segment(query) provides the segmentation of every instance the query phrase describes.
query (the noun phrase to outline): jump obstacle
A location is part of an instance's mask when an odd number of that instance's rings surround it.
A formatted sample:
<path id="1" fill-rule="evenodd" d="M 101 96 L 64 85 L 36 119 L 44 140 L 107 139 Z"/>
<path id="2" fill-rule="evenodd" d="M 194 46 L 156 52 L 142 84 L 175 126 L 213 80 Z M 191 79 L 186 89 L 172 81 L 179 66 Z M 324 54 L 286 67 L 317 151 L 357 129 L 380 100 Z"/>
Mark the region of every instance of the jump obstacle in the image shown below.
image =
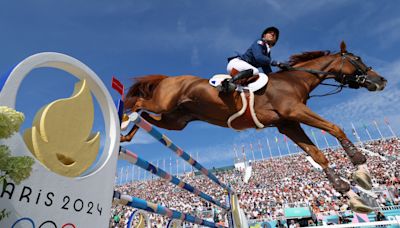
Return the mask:
<path id="1" fill-rule="evenodd" d="M 209 178 L 224 189 L 227 194 L 227 205 L 224 205 L 210 196 L 202 192 L 198 189 L 186 183 L 166 172 L 160 168 L 155 166 L 141 158 L 134 153 L 123 148 L 120 151 L 119 158 L 126 160 L 133 164 L 138 166 L 174 184 L 179 187 L 188 191 L 202 198 L 207 201 L 220 207 L 226 210 L 230 210 L 230 204 L 229 202 L 230 194 L 234 194 L 231 188 L 219 181 L 217 177 L 210 172 L 187 153 L 170 140 L 167 136 L 161 133 L 149 123 L 141 117 L 135 112 L 129 115 L 129 120 L 138 126 L 164 145 L 170 149 L 192 166 L 199 170 L 204 175 Z M 210 227 L 224 227 L 214 223 L 196 218 L 193 216 L 169 209 L 159 205 L 155 205 L 149 202 L 133 197 L 117 193 L 117 199 L 123 198 L 126 205 L 145 210 L 151 212 L 165 215 L 173 219 L 177 219 Z"/>
<path id="2" fill-rule="evenodd" d="M 232 214 L 232 220 L 229 227 L 248 227 L 241 212 L 233 190 L 221 182 L 210 172 L 185 152 L 174 144 L 169 139 L 133 113 L 129 118 L 135 123 L 173 151 L 183 159 L 220 186 L 228 193 L 229 202 L 225 205 L 206 194 L 138 157 L 124 149 L 119 148 L 120 122 L 111 96 L 101 80 L 91 69 L 78 60 L 63 54 L 51 52 L 47 52 L 30 56 L 11 69 L 8 73 L 0 77 L 0 104 L 15 109 L 16 98 L 19 87 L 24 78 L 34 69 L 46 67 L 58 69 L 69 73 L 82 81 L 76 84 L 73 95 L 67 99 L 60 99 L 45 107 L 53 112 L 40 113 L 39 124 L 32 127 L 32 134 L 25 135 L 17 134 L 6 140 L 2 140 L 0 144 L 4 144 L 10 147 L 12 156 L 32 156 L 35 160 L 30 177 L 18 185 L 8 182 L 3 183 L 0 193 L 0 210 L 4 209 L 10 212 L 9 216 L 0 220 L 0 227 L 20 228 L 25 227 L 33 228 L 46 226 L 67 228 L 84 227 L 108 227 L 112 200 L 110 200 L 112 194 L 118 202 L 151 212 L 165 215 L 171 218 L 214 227 L 222 227 L 187 214 L 176 211 L 133 197 L 114 192 L 114 182 L 118 157 L 125 158 L 139 166 L 155 174 L 168 179 L 179 186 L 220 207 Z M 60 156 L 55 156 L 56 153 L 71 153 L 63 150 L 63 146 L 74 145 L 70 138 L 76 137 L 76 129 L 85 128 L 91 129 L 93 121 L 92 110 L 83 113 L 82 107 L 93 107 L 92 98 L 87 96 L 86 88 L 95 97 L 100 107 L 105 125 L 104 145 L 102 152 L 94 166 L 89 170 L 80 170 L 87 164 L 81 165 L 84 155 L 79 154 L 72 158 L 73 163 L 65 164 L 63 160 L 57 160 Z M 58 134 L 69 136 L 58 141 L 60 145 L 38 150 L 40 143 L 45 137 L 40 134 L 47 131 L 49 139 Z M 80 126 L 73 122 L 62 125 L 62 129 L 53 128 L 47 129 L 46 123 L 65 123 L 66 118 L 73 114 L 69 120 L 79 119 L 86 126 Z M 32 144 L 28 146 L 26 140 L 30 138 Z M 78 105 L 68 106 L 72 103 L 79 103 Z"/>
<path id="3" fill-rule="evenodd" d="M 189 184 L 184 182 L 168 173 L 162 169 L 153 165 L 145 160 L 141 158 L 136 154 L 124 148 L 121 148 L 119 159 L 126 160 L 135 165 L 152 173 L 153 174 L 158 176 L 168 181 L 177 186 L 194 194 L 213 204 L 218 206 L 226 210 L 229 210 L 229 207 L 220 203 L 219 201 L 215 200 L 210 196 L 202 192 L 198 189 L 194 187 Z"/>

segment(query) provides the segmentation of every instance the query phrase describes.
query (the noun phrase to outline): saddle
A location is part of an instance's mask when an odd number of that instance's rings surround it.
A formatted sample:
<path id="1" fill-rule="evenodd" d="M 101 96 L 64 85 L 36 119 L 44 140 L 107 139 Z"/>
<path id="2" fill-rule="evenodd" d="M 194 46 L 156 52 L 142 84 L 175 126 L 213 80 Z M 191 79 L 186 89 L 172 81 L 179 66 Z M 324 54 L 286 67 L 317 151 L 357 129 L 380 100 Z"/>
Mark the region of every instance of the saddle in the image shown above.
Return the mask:
<path id="1" fill-rule="evenodd" d="M 265 86 L 268 82 L 268 76 L 263 73 L 259 73 L 261 74 L 251 76 L 247 78 L 243 78 L 235 81 L 235 83 L 237 86 L 236 91 L 240 91 L 247 90 L 254 92 L 257 91 Z M 209 78 L 209 84 L 214 87 L 220 86 L 222 82 L 226 79 L 230 79 L 234 76 L 239 72 L 235 69 L 232 69 L 231 74 L 232 75 L 222 74 L 218 74 L 214 75 L 210 80 Z"/>
<path id="2" fill-rule="evenodd" d="M 254 75 L 247 78 L 240 79 L 235 82 L 237 85 L 236 91 L 239 92 L 242 100 L 242 108 L 237 112 L 228 118 L 227 123 L 228 127 L 237 130 L 243 130 L 247 128 L 256 128 L 260 129 L 265 127 L 258 119 L 255 112 L 254 107 L 254 92 L 264 87 L 268 82 L 268 75 L 261 73 L 258 75 Z M 239 72 L 235 69 L 232 69 L 231 75 L 221 74 L 214 75 L 209 81 L 209 84 L 215 87 L 219 86 L 224 79 L 230 79 Z"/>

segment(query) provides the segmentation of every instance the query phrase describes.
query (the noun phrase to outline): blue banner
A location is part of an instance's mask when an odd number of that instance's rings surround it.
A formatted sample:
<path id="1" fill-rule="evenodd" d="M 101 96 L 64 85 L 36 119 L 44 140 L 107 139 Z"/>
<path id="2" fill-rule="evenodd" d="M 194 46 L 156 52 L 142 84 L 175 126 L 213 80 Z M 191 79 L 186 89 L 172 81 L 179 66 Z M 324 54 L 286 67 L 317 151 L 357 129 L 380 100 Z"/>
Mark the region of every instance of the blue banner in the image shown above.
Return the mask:
<path id="1" fill-rule="evenodd" d="M 308 208 L 284 208 L 286 219 L 292 219 L 296 217 L 298 218 L 305 217 L 311 217 L 311 213 Z M 384 214 L 385 218 L 386 216 L 386 221 L 396 220 L 396 215 L 400 221 L 400 209 L 384 209 L 380 211 Z M 275 228 L 278 221 L 274 220 L 275 221 L 258 222 L 250 224 L 250 228 L 265 228 L 263 227 Z M 340 218 L 336 215 L 331 215 L 327 216 L 323 216 L 322 218 L 325 224 L 331 223 L 338 224 Z M 346 211 L 343 215 L 343 217 L 349 218 L 351 222 L 354 214 L 350 211 Z M 369 222 L 376 222 L 375 217 L 376 215 L 374 211 L 368 215 Z M 400 227 L 397 225 L 392 225 L 390 226 L 385 226 L 388 227 Z M 281 223 L 286 225 L 286 221 L 282 219 Z"/>

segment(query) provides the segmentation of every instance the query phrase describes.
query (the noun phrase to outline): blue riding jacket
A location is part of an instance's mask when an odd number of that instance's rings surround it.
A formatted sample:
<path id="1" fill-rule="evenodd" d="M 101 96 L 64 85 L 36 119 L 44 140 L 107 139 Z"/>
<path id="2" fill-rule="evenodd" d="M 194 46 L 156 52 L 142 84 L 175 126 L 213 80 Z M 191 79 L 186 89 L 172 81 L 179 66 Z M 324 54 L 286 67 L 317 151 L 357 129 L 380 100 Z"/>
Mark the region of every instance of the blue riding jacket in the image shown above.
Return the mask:
<path id="1" fill-rule="evenodd" d="M 240 58 L 253 66 L 258 68 L 261 67 L 264 73 L 268 74 L 268 73 L 272 72 L 271 65 L 270 67 L 271 60 L 269 47 L 267 43 L 263 41 L 258 39 L 251 46 L 243 55 L 239 55 Z"/>

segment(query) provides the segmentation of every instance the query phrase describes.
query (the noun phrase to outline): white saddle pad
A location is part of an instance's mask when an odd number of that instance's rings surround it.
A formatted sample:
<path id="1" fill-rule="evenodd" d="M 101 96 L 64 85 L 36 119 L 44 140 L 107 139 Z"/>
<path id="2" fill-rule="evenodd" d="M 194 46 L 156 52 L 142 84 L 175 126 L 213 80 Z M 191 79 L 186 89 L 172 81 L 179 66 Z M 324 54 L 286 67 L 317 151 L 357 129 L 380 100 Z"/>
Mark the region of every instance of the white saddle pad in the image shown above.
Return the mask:
<path id="1" fill-rule="evenodd" d="M 214 87 L 216 87 L 221 84 L 222 81 L 226 79 L 230 79 L 231 77 L 230 75 L 222 74 L 218 74 L 214 75 L 210 80 L 209 78 L 209 84 L 213 86 Z"/>
<path id="2" fill-rule="evenodd" d="M 253 92 L 254 92 L 264 87 L 268 82 L 268 77 L 267 75 L 263 73 L 259 73 L 259 77 L 256 81 L 251 83 L 246 86 L 239 86 L 235 89 L 238 91 L 242 91 L 243 89 L 247 89 Z M 214 87 L 216 87 L 221 84 L 221 82 L 225 79 L 230 79 L 231 77 L 230 75 L 222 74 L 216 74 L 209 80 L 209 84 Z"/>

